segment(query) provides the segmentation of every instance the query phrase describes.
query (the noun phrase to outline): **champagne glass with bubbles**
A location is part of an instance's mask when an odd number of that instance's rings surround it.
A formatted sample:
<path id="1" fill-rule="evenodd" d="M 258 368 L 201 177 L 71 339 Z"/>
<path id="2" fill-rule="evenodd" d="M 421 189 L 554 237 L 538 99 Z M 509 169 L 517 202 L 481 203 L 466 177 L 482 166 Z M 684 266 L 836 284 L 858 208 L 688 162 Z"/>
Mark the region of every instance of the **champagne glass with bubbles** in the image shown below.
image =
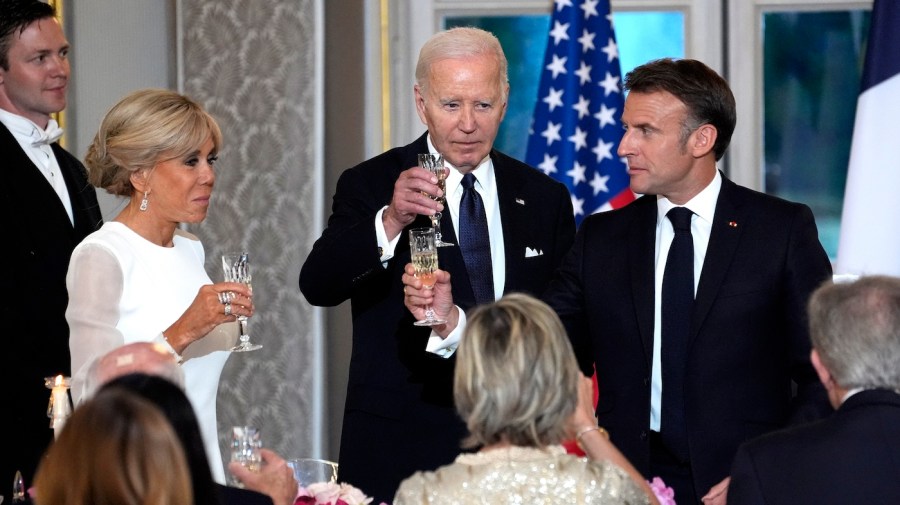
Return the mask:
<path id="1" fill-rule="evenodd" d="M 411 258 L 415 271 L 415 277 L 422 281 L 423 286 L 427 289 L 432 289 L 436 281 L 434 273 L 438 266 L 438 257 L 435 240 L 435 228 L 425 227 L 427 228 L 414 228 L 409 231 Z M 445 324 L 446 320 L 438 319 L 432 307 L 428 304 L 425 308 L 425 319 L 414 322 L 415 326 L 432 326 Z"/>
<path id="2" fill-rule="evenodd" d="M 230 252 L 222 255 L 222 262 L 225 280 L 228 282 L 237 282 L 245 284 L 252 290 L 251 283 L 251 274 L 249 262 L 249 253 L 245 252 Z M 234 352 L 240 352 L 253 351 L 261 348 L 262 345 L 250 342 L 250 337 L 247 331 L 247 317 L 242 315 L 237 316 L 240 325 L 240 342 L 230 349 Z M 233 298 L 233 293 L 229 293 L 229 299 Z"/>
<path id="3" fill-rule="evenodd" d="M 432 199 L 445 205 L 445 190 L 446 173 L 443 156 L 439 154 L 424 153 L 418 155 L 418 161 L 420 167 L 430 171 L 437 179 L 437 184 L 443 194 L 439 197 L 427 194 Z M 442 212 L 436 212 L 430 217 L 435 233 L 435 243 L 436 247 L 454 246 L 454 244 L 443 241 L 440 225 L 440 221 L 442 217 Z"/>

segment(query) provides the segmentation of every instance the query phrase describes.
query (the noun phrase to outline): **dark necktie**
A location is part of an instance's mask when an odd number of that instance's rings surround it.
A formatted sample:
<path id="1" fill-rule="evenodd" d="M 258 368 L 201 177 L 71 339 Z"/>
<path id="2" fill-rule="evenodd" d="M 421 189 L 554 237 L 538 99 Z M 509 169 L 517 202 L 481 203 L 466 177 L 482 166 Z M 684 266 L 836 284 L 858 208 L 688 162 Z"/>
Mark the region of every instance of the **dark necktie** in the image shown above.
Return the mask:
<path id="1" fill-rule="evenodd" d="M 476 180 L 472 172 L 464 175 L 462 181 L 463 193 L 460 204 L 459 244 L 477 304 L 481 304 L 494 301 L 494 293 L 490 244 L 486 215 L 483 202 L 474 185 Z"/>
<path id="2" fill-rule="evenodd" d="M 683 207 L 674 207 L 666 214 L 674 229 L 674 237 L 668 253 L 662 284 L 661 309 L 661 350 L 662 384 L 661 431 L 664 444 L 682 461 L 688 461 L 688 446 L 685 419 L 684 396 L 684 382 L 687 354 L 687 348 L 694 297 L 694 251 L 690 225 L 693 212 Z"/>

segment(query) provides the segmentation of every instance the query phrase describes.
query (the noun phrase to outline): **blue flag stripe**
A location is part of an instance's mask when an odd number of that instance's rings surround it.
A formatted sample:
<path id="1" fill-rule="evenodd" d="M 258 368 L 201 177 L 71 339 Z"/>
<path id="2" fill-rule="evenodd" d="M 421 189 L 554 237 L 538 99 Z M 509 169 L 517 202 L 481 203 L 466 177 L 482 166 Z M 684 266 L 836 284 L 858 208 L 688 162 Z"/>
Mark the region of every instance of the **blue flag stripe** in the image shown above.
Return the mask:
<path id="1" fill-rule="evenodd" d="M 866 90 L 900 73 L 900 53 L 896 53 L 896 48 L 900 48 L 900 0 L 875 0 L 871 18 L 870 37 L 868 42 L 861 87 L 861 92 Z"/>

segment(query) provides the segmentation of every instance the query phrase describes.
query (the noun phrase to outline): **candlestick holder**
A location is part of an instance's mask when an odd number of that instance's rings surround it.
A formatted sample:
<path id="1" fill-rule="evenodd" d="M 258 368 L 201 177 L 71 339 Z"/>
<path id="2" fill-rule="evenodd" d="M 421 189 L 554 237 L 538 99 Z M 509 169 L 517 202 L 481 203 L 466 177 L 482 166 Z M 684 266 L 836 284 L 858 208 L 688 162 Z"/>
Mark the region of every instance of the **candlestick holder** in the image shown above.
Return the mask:
<path id="1" fill-rule="evenodd" d="M 50 419 L 50 428 L 54 429 L 55 434 L 57 437 L 65 422 L 72 413 L 73 408 L 69 393 L 71 378 L 58 375 L 57 377 L 45 377 L 45 387 L 52 390 L 47 410 L 47 415 Z"/>

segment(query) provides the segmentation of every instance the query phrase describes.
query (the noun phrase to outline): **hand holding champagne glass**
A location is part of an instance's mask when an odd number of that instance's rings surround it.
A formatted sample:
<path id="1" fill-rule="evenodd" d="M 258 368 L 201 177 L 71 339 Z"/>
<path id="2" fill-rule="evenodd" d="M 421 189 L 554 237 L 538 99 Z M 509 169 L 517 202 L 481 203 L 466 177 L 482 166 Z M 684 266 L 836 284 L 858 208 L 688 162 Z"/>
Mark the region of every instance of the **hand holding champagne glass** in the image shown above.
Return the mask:
<path id="1" fill-rule="evenodd" d="M 446 171 L 443 157 L 439 154 L 424 153 L 418 155 L 418 161 L 420 167 L 430 171 L 437 179 L 437 184 L 442 192 L 441 196 L 428 195 L 431 199 L 446 205 L 445 195 L 446 189 L 445 190 Z M 435 212 L 430 217 L 435 233 L 435 243 L 436 247 L 454 246 L 455 244 L 442 241 L 442 235 L 440 225 L 440 221 L 442 217 L 442 212 Z"/>
<path id="2" fill-rule="evenodd" d="M 245 284 L 251 289 L 251 275 L 249 261 L 249 253 L 245 252 L 230 252 L 222 255 L 222 262 L 225 280 L 228 282 L 237 282 Z M 247 331 L 247 317 L 241 315 L 237 317 L 240 324 L 240 342 L 235 346 L 230 351 L 239 352 L 253 351 L 262 348 L 260 344 L 251 343 L 249 335 Z M 229 300 L 234 294 L 228 293 Z M 226 309 L 230 308 L 230 305 L 226 305 Z"/>
<path id="3" fill-rule="evenodd" d="M 254 472 L 259 472 L 262 462 L 262 457 L 260 451 L 262 444 L 258 428 L 251 426 L 234 426 L 232 429 L 232 447 L 230 461 L 238 463 L 250 470 Z M 243 483 L 236 477 L 232 476 L 233 486 L 244 488 Z"/>
<path id="4" fill-rule="evenodd" d="M 426 289 L 433 288 L 435 281 L 434 273 L 438 266 L 438 257 L 435 240 L 436 240 L 434 228 L 414 228 L 409 231 L 411 258 L 416 278 L 420 280 Z M 432 307 L 428 304 L 425 308 L 425 319 L 414 322 L 415 326 L 432 326 L 445 324 L 446 320 L 437 318 Z"/>

